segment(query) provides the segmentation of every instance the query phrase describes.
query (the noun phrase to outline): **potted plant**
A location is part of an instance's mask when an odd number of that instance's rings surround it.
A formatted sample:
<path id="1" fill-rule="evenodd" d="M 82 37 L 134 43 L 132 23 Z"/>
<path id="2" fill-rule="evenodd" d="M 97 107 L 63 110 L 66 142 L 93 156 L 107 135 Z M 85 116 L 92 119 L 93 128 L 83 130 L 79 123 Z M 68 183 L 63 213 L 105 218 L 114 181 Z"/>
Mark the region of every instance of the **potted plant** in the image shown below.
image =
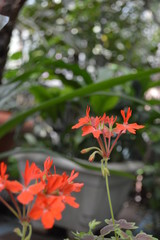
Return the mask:
<path id="1" fill-rule="evenodd" d="M 81 159 L 69 159 L 55 152 L 49 151 L 35 151 L 29 152 L 24 150 L 23 152 L 17 153 L 13 156 L 18 162 L 19 170 L 21 173 L 24 168 L 26 159 L 36 163 L 40 167 L 44 166 L 43 165 L 44 160 L 48 155 L 52 156 L 54 165 L 56 166 L 56 171 L 60 174 L 65 171 L 69 174 L 73 168 L 74 170 L 79 172 L 78 181 L 85 183 L 83 188 L 77 197 L 77 201 L 80 205 L 79 209 L 75 211 L 68 206 L 63 214 L 63 219 L 55 224 L 68 230 L 69 231 L 86 231 L 88 228 L 88 222 L 95 218 L 100 221 L 110 217 L 109 206 L 106 206 L 106 188 L 104 180 L 101 174 L 101 167 L 99 163 L 94 163 L 93 168 L 85 161 Z M 110 184 L 111 186 L 111 194 L 113 201 L 113 205 L 116 216 L 121 209 L 122 206 L 134 184 L 134 175 L 131 173 L 135 173 L 138 168 L 143 166 L 140 162 L 134 164 L 130 162 L 129 164 L 121 163 L 109 163 L 109 168 L 112 176 Z M 40 228 L 41 225 L 37 226 L 37 221 L 34 226 Z"/>
<path id="2" fill-rule="evenodd" d="M 104 208 L 106 201 L 105 197 L 106 195 L 106 187 L 101 172 L 101 164 L 97 162 L 98 163 L 93 163 L 93 167 L 85 161 L 80 159 L 73 158 L 69 159 L 57 153 L 51 151 L 43 152 L 38 151 L 18 153 L 14 156 L 18 161 L 19 166 L 20 170 L 24 168 L 26 158 L 29 159 L 42 167 L 44 158 L 48 155 L 52 156 L 54 160 L 54 163 L 58 172 L 61 173 L 66 170 L 68 174 L 73 168 L 80 173 L 78 180 L 84 182 L 84 187 L 78 197 L 78 200 L 80 204 L 80 208 L 76 212 L 68 207 L 64 213 L 62 221 L 58 222 L 57 221 L 57 225 L 65 228 L 69 230 L 73 230 L 86 231 L 88 228 L 88 223 L 94 218 L 101 221 L 110 216 L 109 207 Z M 111 179 L 111 194 L 113 201 L 113 205 L 116 216 L 118 214 L 124 202 L 127 198 L 128 194 L 132 187 L 134 182 L 134 176 L 130 173 L 135 173 L 138 168 L 143 166 L 140 162 L 130 162 L 126 163 L 109 163 L 109 168 L 111 173 L 114 173 Z M 97 210 L 97 203 L 100 206 Z M 91 201 L 94 197 L 95 201 Z M 68 215 L 70 216 L 68 221 Z"/>
<path id="3" fill-rule="evenodd" d="M 109 187 L 109 180 L 110 172 L 108 166 L 108 161 L 109 163 L 111 153 L 121 135 L 126 134 L 124 133 L 128 132 L 132 134 L 136 134 L 136 131 L 144 127 L 143 125 L 139 125 L 136 123 L 129 123 L 129 120 L 132 114 L 132 111 L 129 106 L 126 115 L 124 110 L 121 110 L 121 114 L 123 118 L 123 124 L 117 122 L 117 117 L 110 117 L 105 114 L 101 117 L 90 117 L 90 108 L 87 108 L 85 117 L 79 119 L 78 123 L 72 127 L 73 129 L 82 128 L 82 137 L 91 133 L 98 143 L 99 147 L 91 146 L 93 147 L 83 149 L 81 152 L 84 153 L 91 152 L 89 159 L 90 162 L 93 162 L 98 153 L 101 157 L 101 173 L 105 180 L 107 192 L 109 206 L 111 218 L 105 220 L 106 226 L 103 227 L 98 235 L 95 235 L 93 230 L 95 230 L 96 226 L 101 223 L 94 220 L 89 223 L 89 230 L 87 233 L 83 232 L 78 232 L 74 233 L 74 239 L 79 240 L 96 240 L 109 239 L 120 240 L 118 239 L 124 240 L 128 239 L 129 240 L 142 240 L 146 239 L 148 240 L 157 239 L 149 235 L 145 234 L 147 233 L 141 232 L 135 235 L 132 231 L 137 228 L 134 223 L 121 219 L 117 221 L 114 214 L 112 200 L 110 192 L 111 184 Z"/>
<path id="4" fill-rule="evenodd" d="M 60 174 L 54 168 L 54 173 L 51 173 L 51 167 L 54 161 L 47 157 L 43 165 L 43 169 L 40 169 L 35 162 L 30 163 L 27 159 L 25 166 L 25 170 L 22 176 L 23 176 L 24 184 L 14 180 L 10 181 L 6 173 L 7 167 L 3 161 L 0 165 L 0 191 L 5 189 L 9 193 L 15 209 L 10 205 L 0 196 L 0 199 L 5 206 L 9 208 L 12 213 L 19 219 L 22 226 L 22 230 L 18 228 L 14 230 L 22 240 L 30 240 L 32 235 L 32 227 L 30 223 L 31 220 L 36 220 L 41 219 L 43 225 L 46 229 L 51 228 L 54 224 L 55 220 L 60 220 L 62 217 L 62 212 L 67 204 L 75 208 L 80 207 L 75 201 L 75 197 L 70 195 L 73 192 L 79 192 L 83 186 L 83 183 L 75 183 L 74 179 L 78 177 L 78 171 L 76 174 L 73 169 L 70 175 L 66 173 Z M 111 117 L 104 115 L 101 117 L 90 117 L 89 113 L 91 109 L 87 108 L 85 117 L 81 118 L 77 124 L 73 126 L 73 129 L 82 127 L 83 136 L 92 133 L 94 137 L 98 140 L 99 147 L 95 146 L 83 149 L 81 153 L 92 152 L 89 158 L 89 162 L 93 162 L 97 153 L 102 157 L 101 162 L 101 170 L 102 176 L 105 180 L 111 219 L 104 220 L 107 225 L 102 228 L 99 235 L 94 235 L 93 230 L 99 223 L 94 220 L 89 224 L 89 232 L 78 232 L 74 234 L 75 239 L 84 240 L 98 240 L 102 239 L 123 240 L 129 239 L 134 240 L 157 240 L 157 239 L 142 232 L 135 236 L 132 232 L 136 227 L 134 223 L 129 223 L 123 219 L 116 221 L 114 214 L 110 191 L 109 181 L 110 171 L 108 167 L 108 162 L 112 151 L 121 135 L 125 134 L 127 131 L 135 135 L 136 130 L 143 128 L 145 126 L 134 123 L 128 123 L 132 113 L 131 109 L 129 107 L 126 115 L 124 110 L 121 110 L 121 114 L 123 118 L 123 123 L 117 123 L 117 118 L 112 116 Z M 85 202 L 86 210 L 91 202 L 96 202 L 93 195 L 89 202 Z M 23 206 L 23 212 L 19 207 L 19 201 Z M 16 198 L 12 195 L 16 193 L 17 194 Z M 114 235 L 109 236 L 110 233 Z"/>

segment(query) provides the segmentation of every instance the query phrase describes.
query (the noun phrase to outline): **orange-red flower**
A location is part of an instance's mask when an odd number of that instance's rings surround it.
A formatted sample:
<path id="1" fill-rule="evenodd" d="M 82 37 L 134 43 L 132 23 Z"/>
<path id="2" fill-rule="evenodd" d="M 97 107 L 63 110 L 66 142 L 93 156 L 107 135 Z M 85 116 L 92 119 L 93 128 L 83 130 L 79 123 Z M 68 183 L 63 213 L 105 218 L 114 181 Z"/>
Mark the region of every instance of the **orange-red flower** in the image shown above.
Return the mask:
<path id="1" fill-rule="evenodd" d="M 42 172 L 33 162 L 30 166 L 27 159 L 24 173 L 22 174 L 24 182 L 23 185 L 16 181 L 8 181 L 8 174 L 6 174 L 7 166 L 4 162 L 0 163 L 0 192 L 4 189 L 8 190 L 10 194 L 11 199 L 15 207 L 16 211 L 5 202 L 6 201 L 1 199 L 6 206 L 18 217 L 20 221 L 30 221 L 31 219 L 36 220 L 41 219 L 43 225 L 46 229 L 51 228 L 54 224 L 55 220 L 60 220 L 62 217 L 62 212 L 65 208 L 65 205 L 68 204 L 73 207 L 77 208 L 80 205 L 74 201 L 77 200 L 70 194 L 73 192 L 79 192 L 84 184 L 80 183 L 73 183 L 74 179 L 78 177 L 78 173 L 72 171 L 69 177 L 65 172 L 61 175 L 57 174 L 55 168 L 53 175 L 50 170 L 53 162 L 48 156 L 44 163 L 44 168 Z M 27 209 L 26 213 L 27 214 L 23 213 L 23 218 L 20 209 L 13 196 L 12 193 L 19 193 L 17 200 L 21 203 L 25 205 L 29 204 L 29 208 Z"/>
<path id="2" fill-rule="evenodd" d="M 86 111 L 86 116 L 82 118 L 80 118 L 78 123 L 73 126 L 72 129 L 76 129 L 82 127 L 82 136 L 88 135 L 88 134 L 92 133 L 95 138 L 99 138 L 100 134 L 102 134 L 102 132 L 100 128 L 99 129 L 100 119 L 99 117 L 90 117 L 89 115 L 90 111 L 90 107 L 88 105 Z"/>
<path id="3" fill-rule="evenodd" d="M 88 105 L 86 111 L 86 116 L 82 118 L 80 118 L 78 123 L 73 126 L 72 129 L 76 129 L 81 127 L 87 124 L 90 124 L 91 119 L 89 115 L 90 111 L 90 107 Z"/>
<path id="4" fill-rule="evenodd" d="M 6 174 L 7 169 L 7 165 L 3 162 L 1 162 L 0 165 L 0 192 L 4 189 L 5 189 L 11 192 L 16 193 L 20 191 L 21 191 L 22 187 L 22 186 L 18 181 L 14 180 L 12 181 L 8 180 L 8 174 Z"/>
<path id="5" fill-rule="evenodd" d="M 48 175 L 49 174 L 51 174 L 50 170 L 53 164 L 53 160 L 49 159 L 51 158 L 49 157 L 48 156 L 44 162 L 44 167 L 43 171 L 36 166 L 35 171 L 35 175 L 34 173 L 35 178 L 39 179 L 40 177 L 42 181 L 44 181 Z"/>
<path id="6" fill-rule="evenodd" d="M 73 129 L 81 127 L 82 127 L 82 136 L 84 136 L 90 133 L 94 134 L 93 135 L 97 140 L 100 148 L 92 147 L 87 149 L 83 149 L 82 152 L 83 153 L 90 151 L 93 149 L 96 150 L 89 156 L 89 160 L 91 163 L 94 159 L 96 154 L 99 154 L 104 159 L 109 159 L 111 153 L 113 149 L 121 135 L 127 131 L 131 133 L 135 134 L 137 129 L 140 129 L 144 127 L 143 125 L 139 125 L 136 123 L 128 124 L 128 120 L 129 120 L 132 114 L 132 111 L 129 106 L 126 116 L 124 110 L 121 110 L 121 114 L 123 118 L 123 124 L 117 123 L 116 124 L 117 118 L 117 116 L 113 117 L 113 116 L 109 117 L 104 113 L 102 117 L 101 116 L 91 117 L 89 115 L 90 109 L 88 106 L 86 112 L 86 117 L 80 119 L 78 123 L 71 128 Z M 112 137 L 116 137 L 115 138 L 112 142 Z"/>
<path id="7" fill-rule="evenodd" d="M 63 202 L 68 204 L 76 208 L 80 205 L 75 202 L 75 198 L 71 196 L 71 193 L 74 192 L 79 192 L 83 186 L 85 184 L 81 183 L 74 183 L 73 181 L 78 175 L 78 173 L 75 173 L 75 175 L 73 170 L 70 176 L 68 176 L 65 172 L 61 175 L 55 174 L 54 175 L 48 176 L 47 181 L 45 188 L 45 194 L 49 196 L 59 196 Z"/>
<path id="8" fill-rule="evenodd" d="M 4 162 L 1 162 L 0 165 L 0 191 L 1 191 L 5 188 L 5 184 L 8 177 L 8 174 L 6 174 L 7 166 Z"/>
<path id="9" fill-rule="evenodd" d="M 75 202 L 75 197 L 71 196 L 72 191 L 73 192 L 79 192 L 81 189 L 83 185 L 82 183 L 74 183 L 73 180 L 79 175 L 73 171 L 72 171 L 70 176 L 68 176 L 65 172 L 61 175 L 57 174 L 51 175 L 47 175 L 46 179 L 45 180 L 45 186 L 44 191 L 37 194 L 37 197 L 34 205 L 29 214 L 29 218 L 36 220 L 41 218 L 42 224 L 43 224 L 45 228 L 51 228 L 53 225 L 55 220 L 60 220 L 62 216 L 61 215 L 61 214 L 65 207 L 65 204 L 69 204 L 71 206 L 75 208 L 79 208 L 79 204 Z"/>
<path id="10" fill-rule="evenodd" d="M 30 167 L 28 159 L 26 162 L 25 171 L 23 175 L 24 181 L 24 183 L 23 188 L 21 192 L 18 196 L 17 198 L 19 202 L 23 204 L 27 204 L 33 200 L 35 195 L 39 193 L 40 191 L 44 189 L 44 183 L 41 182 L 37 182 L 33 184 L 29 185 L 31 181 L 32 180 L 36 178 L 37 178 L 37 173 L 36 175 L 37 169 L 37 165 L 36 167 L 35 163 L 32 163 Z"/>
<path id="11" fill-rule="evenodd" d="M 92 133 L 95 138 L 99 138 L 100 134 L 102 134 L 102 131 L 94 126 L 88 125 L 90 126 L 84 126 L 82 129 L 82 136 L 88 135 L 88 134 Z"/>
<path id="12" fill-rule="evenodd" d="M 136 130 L 139 129 L 144 128 L 144 126 L 143 125 L 139 125 L 136 123 L 128 124 L 128 121 L 132 114 L 132 109 L 131 111 L 130 107 L 128 107 L 127 114 L 125 117 L 125 111 L 123 110 L 121 110 L 121 114 L 123 118 L 123 122 L 124 120 L 123 124 L 116 123 L 116 130 L 120 132 L 121 130 L 124 134 L 127 130 L 128 131 L 133 134 L 136 134 Z"/>
<path id="13" fill-rule="evenodd" d="M 52 196 L 53 197 L 47 197 L 47 196 L 43 194 L 39 194 L 37 197 L 37 198 L 33 207 L 29 213 L 29 217 L 34 220 L 37 220 L 41 218 L 42 223 L 44 227 L 44 228 L 48 229 L 53 227 L 55 220 L 60 220 L 62 217 L 62 212 L 65 208 L 65 204 L 62 202 L 60 198 Z"/>

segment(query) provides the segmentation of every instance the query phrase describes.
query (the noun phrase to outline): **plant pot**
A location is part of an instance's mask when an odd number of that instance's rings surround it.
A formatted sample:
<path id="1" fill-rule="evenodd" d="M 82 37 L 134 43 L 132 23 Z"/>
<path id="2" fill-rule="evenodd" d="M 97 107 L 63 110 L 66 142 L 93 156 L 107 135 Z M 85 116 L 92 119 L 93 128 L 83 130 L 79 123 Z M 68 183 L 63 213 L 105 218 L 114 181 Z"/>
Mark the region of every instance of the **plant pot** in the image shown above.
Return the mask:
<path id="1" fill-rule="evenodd" d="M 55 224 L 66 229 L 76 231 L 88 231 L 88 224 L 91 220 L 95 219 L 103 222 L 106 218 L 110 218 L 110 213 L 107 196 L 105 182 L 104 178 L 101 176 L 101 172 L 87 169 L 74 162 L 59 155 L 59 154 L 54 153 L 49 157 L 53 158 L 54 164 L 56 167 L 56 172 L 61 173 L 65 171 L 69 174 L 74 169 L 80 173 L 77 179 L 78 182 L 83 182 L 84 186 L 80 193 L 76 193 L 75 196 L 79 205 L 81 206 L 77 209 L 72 208 L 68 205 L 63 213 L 63 217 L 61 221 L 57 221 Z M 115 216 L 118 214 L 124 202 L 127 198 L 128 194 L 132 187 L 134 180 L 123 177 L 113 175 L 109 178 L 109 182 L 113 207 Z M 28 153 L 19 153 L 14 156 L 18 161 L 19 168 L 22 173 L 24 171 L 25 163 L 27 159 L 31 162 L 34 161 L 38 166 L 43 168 L 44 161 L 48 155 L 45 153 L 38 152 Z M 121 170 L 131 172 L 135 172 L 140 166 L 140 164 L 135 162 L 126 164 L 124 163 L 109 163 L 109 168 L 113 170 Z M 99 167 L 99 164 L 91 163 L 95 165 L 93 166 Z M 85 161 L 79 160 L 80 162 Z"/>

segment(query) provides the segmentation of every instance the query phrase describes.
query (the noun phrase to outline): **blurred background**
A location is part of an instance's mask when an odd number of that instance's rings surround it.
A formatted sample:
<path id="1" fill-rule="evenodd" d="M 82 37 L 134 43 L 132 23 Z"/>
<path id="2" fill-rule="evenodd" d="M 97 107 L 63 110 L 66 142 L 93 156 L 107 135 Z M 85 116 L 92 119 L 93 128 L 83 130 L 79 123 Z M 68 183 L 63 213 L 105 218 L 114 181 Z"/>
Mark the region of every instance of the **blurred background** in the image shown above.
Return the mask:
<path id="1" fill-rule="evenodd" d="M 80 149 L 95 144 L 91 137 L 81 138 L 81 131 L 72 131 L 71 128 L 80 117 L 84 116 L 87 105 L 91 106 L 91 114 L 101 116 L 104 112 L 108 115 L 118 115 L 118 121 L 122 121 L 120 110 L 130 106 L 133 111 L 132 121 L 146 126 L 134 136 L 127 134 L 120 139 L 111 157 L 111 163 L 116 164 L 140 164 L 134 171 L 136 179 L 128 193 L 128 199 L 119 210 L 117 215 L 136 222 L 145 231 L 159 237 L 160 221 L 160 88 L 160 4 L 158 0 L 119 0 L 115 1 L 107 0 L 27 0 L 1 0 L 0 5 L 0 101 L 0 159 L 8 162 L 9 170 L 12 177 L 19 177 L 19 171 L 15 154 L 37 153 L 42 152 L 47 155 L 56 152 L 70 161 L 75 162 L 75 158 L 83 158 L 87 165 L 88 156 L 81 156 Z"/>

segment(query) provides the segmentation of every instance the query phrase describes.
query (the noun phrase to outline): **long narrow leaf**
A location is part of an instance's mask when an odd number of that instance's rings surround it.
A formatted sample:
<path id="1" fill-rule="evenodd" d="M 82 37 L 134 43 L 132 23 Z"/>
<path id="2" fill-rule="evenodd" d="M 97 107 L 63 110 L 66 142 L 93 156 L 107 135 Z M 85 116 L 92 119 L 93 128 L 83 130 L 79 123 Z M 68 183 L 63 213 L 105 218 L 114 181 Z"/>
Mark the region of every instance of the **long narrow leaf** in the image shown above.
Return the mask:
<path id="1" fill-rule="evenodd" d="M 140 99 L 136 97 L 125 95 L 124 93 L 110 92 L 106 92 L 103 91 L 99 92 L 94 93 L 93 97 L 94 96 L 111 96 L 111 97 L 113 96 L 121 98 L 132 101 L 133 102 L 137 103 L 141 105 L 146 106 L 146 105 L 150 106 L 151 109 L 158 114 L 160 114 L 160 110 L 154 107 L 153 105 L 155 104 L 159 105 L 157 104 L 160 104 L 160 100 L 150 100 L 146 101 L 142 99 Z M 92 97 L 92 94 L 91 95 Z"/>
<path id="2" fill-rule="evenodd" d="M 114 78 L 108 79 L 105 81 L 92 84 L 86 86 L 82 88 L 75 90 L 72 92 L 56 98 L 54 98 L 31 108 L 18 114 L 12 118 L 4 124 L 0 126 L 0 137 L 2 137 L 3 136 L 17 125 L 23 121 L 29 116 L 33 114 L 38 111 L 40 111 L 44 109 L 49 107 L 53 107 L 56 103 L 57 104 L 73 99 L 77 97 L 82 97 L 95 92 L 111 88 L 112 87 L 126 83 L 126 82 L 139 79 L 140 80 L 144 79 L 150 75 L 156 73 L 160 72 L 160 68 L 156 68 L 158 69 L 152 69 L 147 71 L 143 71 L 138 73 L 132 74 L 127 75 Z"/>

